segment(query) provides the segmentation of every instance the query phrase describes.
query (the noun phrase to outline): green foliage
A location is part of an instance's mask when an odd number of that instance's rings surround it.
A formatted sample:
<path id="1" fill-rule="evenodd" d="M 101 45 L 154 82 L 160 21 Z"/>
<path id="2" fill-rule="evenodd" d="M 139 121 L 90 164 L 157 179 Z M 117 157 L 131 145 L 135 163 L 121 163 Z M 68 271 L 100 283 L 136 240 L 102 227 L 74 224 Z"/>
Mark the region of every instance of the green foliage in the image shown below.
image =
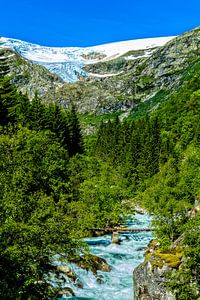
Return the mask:
<path id="1" fill-rule="evenodd" d="M 174 293 L 179 299 L 184 300 L 194 299 L 194 300 L 199 298 L 200 276 L 199 277 L 200 259 L 200 251 L 199 247 L 200 241 L 199 233 L 200 227 L 200 216 L 197 216 L 189 220 L 190 221 L 185 225 L 184 238 L 184 248 L 185 262 L 181 266 L 178 271 L 174 272 L 169 272 L 168 277 L 168 281 L 167 285 Z"/>
<path id="2" fill-rule="evenodd" d="M 9 122 L 14 122 L 14 117 L 11 111 L 11 114 L 10 112 L 12 106 L 13 110 L 17 109 L 18 99 L 16 98 L 16 94 L 15 89 L 11 86 L 9 77 L 4 77 L 0 76 L 0 125 L 5 126 L 3 125 L 8 125 Z M 0 67 L 0 71 L 1 73 L 1 69 Z"/>
<path id="3" fill-rule="evenodd" d="M 99 123 L 99 129 L 96 135 L 86 138 L 84 144 L 77 115 L 74 107 L 68 111 L 53 103 L 46 105 L 36 94 L 31 103 L 27 97 L 17 93 L 10 83 L 10 78 L 6 76 L 10 69 L 3 58 L 0 65 L 0 222 L 0 275 L 3 279 L 0 284 L 1 299 L 53 299 L 52 292 L 44 281 L 46 267 L 54 254 L 64 254 L 71 259 L 76 258 L 87 249 L 81 240 L 83 236 L 88 235 L 91 228 L 117 225 L 123 214 L 123 200 L 134 196 L 134 200 L 143 204 L 154 216 L 155 233 L 160 242 L 161 249 L 157 249 L 155 266 L 162 266 L 164 262 L 174 269 L 170 275 L 172 279 L 168 282 L 168 286 L 179 299 L 197 299 L 199 282 L 199 217 L 193 207 L 198 204 L 200 194 L 200 152 L 199 148 L 200 134 L 199 118 L 200 110 L 200 66 L 198 62 L 186 70 L 182 77 L 181 86 L 176 93 L 170 95 L 167 90 L 160 90 L 151 98 L 136 107 L 125 121 L 121 122 L 118 117 L 122 113 L 115 113 L 100 116 L 92 115 L 82 115 L 82 120 L 91 125 Z M 75 101 L 80 101 L 81 97 L 91 97 L 98 96 L 99 103 L 110 103 L 111 97 L 130 103 L 140 101 L 134 97 L 138 89 L 144 97 L 152 87 L 153 77 L 145 76 L 131 80 L 129 74 L 123 74 L 117 78 L 127 83 L 125 85 L 121 82 L 124 92 L 118 90 L 115 79 L 104 79 L 102 88 L 100 82 L 90 82 L 84 91 L 82 82 L 75 87 L 69 86 L 68 91 Z M 169 251 L 169 245 L 181 237 L 184 253 Z M 118 70 L 126 64 L 126 60 L 120 57 L 114 67 Z M 137 69 L 139 73 L 146 67 L 142 60 Z M 103 63 L 102 68 L 110 69 L 109 63 Z M 109 91 L 111 82 L 113 91 Z M 127 97 L 125 89 L 129 87 Z M 131 67 L 127 62 L 126 68 Z M 85 146 L 87 155 L 84 153 Z"/>
<path id="4" fill-rule="evenodd" d="M 169 246 L 179 238 L 183 240 L 182 245 L 184 250 L 182 262 L 177 254 L 158 251 L 154 264 L 162 268 L 163 262 L 172 268 L 178 268 L 169 275 L 173 278 L 167 282 L 168 286 L 178 299 L 197 299 L 199 295 L 199 276 L 198 272 L 200 257 L 198 232 L 199 232 L 198 217 L 191 218 L 191 211 L 197 214 L 200 194 L 200 150 L 199 146 L 200 136 L 199 122 L 200 110 L 199 92 L 200 82 L 200 69 L 198 63 L 192 68 L 186 72 L 183 84 L 177 92 L 167 98 L 165 94 L 161 93 L 151 100 L 153 105 L 162 103 L 155 111 L 151 110 L 150 117 L 136 118 L 142 116 L 147 109 L 151 107 L 151 101 L 139 106 L 139 114 L 131 117 L 134 121 L 130 124 L 131 116 L 126 122 L 119 123 L 115 121 L 102 123 L 97 134 L 95 149 L 96 156 L 114 165 L 126 180 L 127 191 L 135 196 L 134 201 L 140 203 L 154 214 L 153 223 L 156 236 L 160 243 L 161 251 L 169 251 Z M 144 107 L 144 111 L 140 111 L 141 107 Z M 197 204 L 197 210 L 194 209 Z"/>
<path id="5" fill-rule="evenodd" d="M 160 259 L 160 260 L 165 262 L 166 263 L 168 267 L 173 268 L 178 268 L 181 263 L 181 260 L 183 256 L 183 252 L 181 248 L 178 247 L 172 250 L 163 251 L 157 250 L 154 253 L 154 255 Z"/>
<path id="6" fill-rule="evenodd" d="M 11 283 L 13 279 L 13 275 L 17 277 L 18 290 L 15 292 L 24 294 L 33 282 L 41 280 L 43 276 L 42 268 L 44 260 L 48 261 L 53 254 L 63 253 L 63 248 L 66 255 L 72 256 L 82 248 L 82 244 L 79 240 L 81 229 L 71 230 L 71 227 L 76 229 L 76 220 L 73 215 L 68 213 L 69 196 L 68 187 L 68 154 L 64 148 L 56 141 L 56 136 L 49 132 L 41 132 L 32 131 L 26 129 L 19 129 L 17 133 L 13 135 L 0 135 L 0 174 L 1 182 L 0 205 L 1 209 L 0 218 L 1 225 L 0 232 L 1 242 L 0 246 L 1 260 L 6 260 L 18 266 L 16 272 L 12 269 Z M 23 275 L 23 279 L 19 278 Z"/>
<path id="7" fill-rule="evenodd" d="M 141 118 L 155 110 L 161 104 L 166 100 L 169 94 L 169 92 L 170 91 L 162 89 L 164 90 L 159 90 L 154 96 L 146 101 L 140 103 L 140 104 L 133 108 L 127 119 L 131 121 L 132 120 L 140 119 Z"/>
<path id="8" fill-rule="evenodd" d="M 56 104 L 45 105 L 36 95 L 31 104 L 26 96 L 17 93 L 10 83 L 10 79 L 3 76 L 0 79 L 1 120 L 0 135 L 0 239 L 0 273 L 4 279 L 0 285 L 1 299 L 50 299 L 54 298 L 53 292 L 44 279 L 46 268 L 54 254 L 62 254 L 71 259 L 88 249 L 80 238 L 89 234 L 88 230 L 96 226 L 104 226 L 116 224 L 121 216 L 121 201 L 123 197 L 121 182 L 116 171 L 110 165 L 100 162 L 95 158 L 80 155 L 83 151 L 83 141 L 78 119 L 74 107 L 69 111 L 65 111 Z"/>
<path id="9" fill-rule="evenodd" d="M 86 213 L 93 216 L 94 220 L 92 221 L 93 227 L 99 228 L 108 227 L 112 226 L 118 223 L 122 212 L 122 207 L 121 202 L 124 198 L 125 194 L 123 191 L 122 181 L 119 174 L 115 171 L 111 165 L 104 163 L 100 163 L 99 167 L 95 164 L 95 161 L 89 163 L 88 168 L 93 172 L 92 176 L 87 175 L 85 180 L 80 186 L 80 198 L 87 206 Z"/>
<path id="10" fill-rule="evenodd" d="M 97 127 L 102 123 L 100 122 L 107 122 L 109 120 L 113 120 L 117 117 L 121 117 L 119 116 L 122 115 L 122 112 L 118 112 L 120 111 L 111 113 L 103 114 L 79 114 L 79 118 L 81 122 L 82 125 L 85 126 L 89 125 Z"/>

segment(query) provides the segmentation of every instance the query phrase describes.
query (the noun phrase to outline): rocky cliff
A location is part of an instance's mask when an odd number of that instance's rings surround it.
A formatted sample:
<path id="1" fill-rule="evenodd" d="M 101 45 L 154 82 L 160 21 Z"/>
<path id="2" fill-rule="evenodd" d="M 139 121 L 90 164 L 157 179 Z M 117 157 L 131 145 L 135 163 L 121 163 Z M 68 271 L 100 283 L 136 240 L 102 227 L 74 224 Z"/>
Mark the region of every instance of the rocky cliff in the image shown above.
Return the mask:
<path id="1" fill-rule="evenodd" d="M 151 241 L 146 249 L 144 262 L 137 267 L 133 272 L 134 292 L 134 300 L 165 300 L 194 299 L 200 299 L 199 270 L 198 258 L 192 269 L 192 276 L 189 275 L 188 270 L 190 263 L 188 264 L 190 257 L 184 253 L 185 249 L 190 247 L 185 244 L 185 234 L 182 234 L 174 241 L 168 249 L 161 249 L 160 244 L 155 240 Z M 200 212 L 199 200 L 196 199 L 194 206 L 189 212 L 191 220 L 198 216 Z M 188 298 L 189 293 L 184 294 L 184 297 L 179 297 L 181 292 L 188 288 L 189 285 L 193 291 Z M 171 287 L 172 294 L 168 288 Z M 187 278 L 186 284 L 184 281 L 186 280 L 185 275 Z"/>
<path id="2" fill-rule="evenodd" d="M 161 268 L 153 266 L 152 262 L 150 261 L 143 262 L 145 263 L 139 265 L 134 271 L 134 300 L 176 300 L 175 296 L 173 295 L 168 291 L 166 289 L 164 285 L 165 281 L 164 274 L 168 269 L 165 265 Z"/>
<path id="3" fill-rule="evenodd" d="M 45 67 L 35 64 L 23 58 L 13 50 L 6 48 L 0 48 L 0 59 L 6 58 L 7 65 L 8 65 L 10 70 L 9 75 L 11 78 L 11 82 L 17 87 L 18 91 L 28 95 L 31 100 L 34 97 L 36 92 L 45 101 L 49 101 L 53 100 L 53 95 L 59 87 L 63 86 L 63 80 L 58 76 L 49 72 Z"/>
<path id="4" fill-rule="evenodd" d="M 102 89 L 105 93 L 109 94 L 110 100 L 109 104 L 111 109 L 115 110 L 120 109 L 125 110 L 133 108 L 141 102 L 148 101 L 152 98 L 159 92 L 163 90 L 170 92 L 176 90 L 183 82 L 189 68 L 200 59 L 200 28 L 197 28 L 170 41 L 165 45 L 155 50 L 148 57 L 137 57 L 133 60 L 129 60 L 125 56 L 112 61 L 86 66 L 87 70 L 90 68 L 94 74 L 96 68 L 98 73 L 102 71 L 108 72 L 110 69 L 112 73 L 119 71 L 119 75 L 102 78 L 91 78 L 90 81 L 95 85 Z"/>
<path id="5" fill-rule="evenodd" d="M 154 240 L 152 240 L 146 250 L 145 257 L 145 261 L 141 264 L 135 269 L 133 274 L 134 282 L 134 300 L 176 300 L 176 297 L 169 291 L 167 289 L 165 285 L 166 283 L 166 273 L 170 271 L 176 270 L 182 264 L 183 254 L 180 245 L 180 239 L 175 243 L 170 250 L 166 251 L 161 251 L 156 248 L 160 245 Z"/>

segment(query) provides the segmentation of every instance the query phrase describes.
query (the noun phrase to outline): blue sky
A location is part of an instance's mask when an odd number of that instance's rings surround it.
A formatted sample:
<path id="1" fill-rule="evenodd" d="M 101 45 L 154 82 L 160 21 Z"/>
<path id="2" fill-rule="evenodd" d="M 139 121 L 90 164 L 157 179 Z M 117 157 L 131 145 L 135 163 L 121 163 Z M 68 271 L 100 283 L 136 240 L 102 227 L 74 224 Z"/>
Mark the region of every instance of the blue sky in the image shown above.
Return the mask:
<path id="1" fill-rule="evenodd" d="M 144 0 L 115 0 L 87 1 L 75 0 L 71 1 L 67 0 L 5 0 L 1 3 L 0 26 L 0 36 L 16 38 L 44 45 L 55 46 L 85 46 L 96 45 L 108 42 L 140 38 L 176 35 L 200 25 L 200 0 L 154 0 L 150 1 Z"/>

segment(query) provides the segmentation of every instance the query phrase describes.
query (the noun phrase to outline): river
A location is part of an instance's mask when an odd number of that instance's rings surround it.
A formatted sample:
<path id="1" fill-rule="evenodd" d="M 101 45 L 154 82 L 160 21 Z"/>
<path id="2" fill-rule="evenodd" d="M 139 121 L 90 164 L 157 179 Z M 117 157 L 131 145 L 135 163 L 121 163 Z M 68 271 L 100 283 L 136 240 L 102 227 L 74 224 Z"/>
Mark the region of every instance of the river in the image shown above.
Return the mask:
<path id="1" fill-rule="evenodd" d="M 70 286 L 75 293 L 76 297 L 61 298 L 66 299 L 80 300 L 84 299 L 91 300 L 133 300 L 133 269 L 143 261 L 144 257 L 144 249 L 152 238 L 152 232 L 138 232 L 136 233 L 130 233 L 121 235 L 122 243 L 119 245 L 111 243 L 111 235 L 107 235 L 99 237 L 85 239 L 90 246 L 92 253 L 105 259 L 112 268 L 111 272 L 104 272 L 98 271 L 97 276 L 102 279 L 100 284 L 91 272 L 88 272 L 74 265 L 70 265 L 78 276 L 84 287 L 83 289 L 79 288 L 68 282 L 67 281 L 66 286 Z M 126 222 L 129 228 L 146 228 L 150 227 L 150 217 L 145 214 L 137 214 Z"/>

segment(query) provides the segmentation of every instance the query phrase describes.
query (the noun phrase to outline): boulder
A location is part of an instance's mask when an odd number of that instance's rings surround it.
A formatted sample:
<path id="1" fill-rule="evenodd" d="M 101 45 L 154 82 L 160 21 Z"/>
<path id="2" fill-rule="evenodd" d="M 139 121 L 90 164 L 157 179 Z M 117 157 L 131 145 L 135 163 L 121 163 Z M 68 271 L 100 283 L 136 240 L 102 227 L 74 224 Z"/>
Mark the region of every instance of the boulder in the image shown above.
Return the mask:
<path id="1" fill-rule="evenodd" d="M 59 265 L 61 266 L 57 266 L 57 271 L 60 272 L 64 273 L 68 278 L 73 279 L 71 280 L 75 282 L 77 278 L 76 274 L 71 270 L 71 268 L 65 265 Z"/>
<path id="2" fill-rule="evenodd" d="M 105 272 L 107 272 L 111 271 L 111 267 L 108 264 L 105 259 L 102 258 L 92 254 L 86 254 L 82 256 L 77 258 L 72 261 L 73 262 L 79 266 L 79 267 L 88 270 L 86 271 L 91 271 L 95 274 L 96 274 L 98 270 Z"/>
<path id="3" fill-rule="evenodd" d="M 83 288 L 83 284 L 82 283 L 77 276 L 71 269 L 71 268 L 65 265 L 59 265 L 61 266 L 57 266 L 57 272 L 60 272 L 64 274 L 75 283 L 75 285 L 79 288 Z"/>
<path id="4" fill-rule="evenodd" d="M 73 290 L 69 287 L 65 287 L 65 288 L 59 291 L 56 296 L 57 296 L 58 299 L 64 297 L 62 296 L 68 297 L 75 296 L 75 294 Z"/>
<path id="5" fill-rule="evenodd" d="M 101 284 L 104 283 L 104 277 L 101 275 L 97 275 L 96 277 L 97 283 Z"/>

